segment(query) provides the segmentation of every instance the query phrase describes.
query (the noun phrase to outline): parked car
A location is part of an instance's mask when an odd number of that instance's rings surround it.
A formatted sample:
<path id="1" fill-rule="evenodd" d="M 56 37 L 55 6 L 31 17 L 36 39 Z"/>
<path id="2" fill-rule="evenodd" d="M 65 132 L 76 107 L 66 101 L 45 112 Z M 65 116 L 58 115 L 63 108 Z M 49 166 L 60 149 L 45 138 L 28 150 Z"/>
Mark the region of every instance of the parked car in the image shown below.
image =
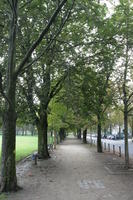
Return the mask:
<path id="1" fill-rule="evenodd" d="M 105 133 L 103 136 L 102 134 L 102 139 L 106 139 L 107 137 L 107 135 Z"/>
<path id="2" fill-rule="evenodd" d="M 115 135 L 109 135 L 108 134 L 107 139 L 115 140 Z"/>
<path id="3" fill-rule="evenodd" d="M 120 133 L 117 133 L 116 138 L 117 140 L 122 139 L 124 139 L 124 134 L 122 133 L 118 134 Z"/>
<path id="4" fill-rule="evenodd" d="M 113 140 L 115 140 L 115 135 L 111 135 L 110 139 Z"/>

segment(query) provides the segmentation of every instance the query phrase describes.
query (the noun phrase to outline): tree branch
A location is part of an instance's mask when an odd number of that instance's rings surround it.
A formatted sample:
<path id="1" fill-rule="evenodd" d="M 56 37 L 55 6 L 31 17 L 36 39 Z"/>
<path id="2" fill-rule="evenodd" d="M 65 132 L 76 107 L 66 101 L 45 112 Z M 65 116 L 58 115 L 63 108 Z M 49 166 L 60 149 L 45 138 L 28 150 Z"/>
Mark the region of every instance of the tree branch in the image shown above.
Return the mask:
<path id="1" fill-rule="evenodd" d="M 33 44 L 27 52 L 21 63 L 19 64 L 18 68 L 15 73 L 16 76 L 18 76 L 26 63 L 27 63 L 27 61 L 33 52 L 39 44 L 40 44 L 44 37 L 48 32 L 51 26 L 55 20 L 58 15 L 58 14 L 67 1 L 68 0 L 62 0 L 61 2 L 51 17 L 47 25 L 43 30 L 39 36 L 38 38 Z"/>
<path id="2" fill-rule="evenodd" d="M 62 85 L 68 74 L 69 73 L 65 73 L 64 76 L 61 77 L 61 78 L 56 84 L 51 91 L 49 95 L 49 103 L 51 99 L 61 90 L 62 86 Z"/>
<path id="3" fill-rule="evenodd" d="M 22 9 L 23 8 L 32 2 L 34 0 L 28 0 L 27 2 L 22 5 L 19 9 Z"/>
<path id="4" fill-rule="evenodd" d="M 47 46 L 41 54 L 33 60 L 29 64 L 24 67 L 21 73 L 21 74 L 25 72 L 26 68 L 27 69 L 36 62 L 44 55 L 46 51 L 48 51 L 51 46 L 53 42 L 58 37 L 66 23 L 69 18 L 71 14 L 71 11 L 73 7 L 74 3 L 75 0 L 74 0 L 72 5 L 70 9 L 68 10 L 67 11 L 66 15 L 64 17 L 63 21 L 60 26 L 59 30 L 57 32 L 50 41 Z"/>
<path id="5" fill-rule="evenodd" d="M 33 102 L 33 99 L 32 98 L 28 93 L 25 88 L 21 85 L 22 91 L 23 89 L 23 94 L 25 95 L 27 102 L 28 105 L 30 109 L 30 112 L 33 114 L 31 115 L 35 117 L 33 117 L 36 121 L 37 117 L 36 112 L 37 110 Z M 36 120 L 35 118 L 36 115 Z"/>
<path id="6" fill-rule="evenodd" d="M 128 111 L 128 115 L 133 109 L 133 107 L 131 107 Z"/>
<path id="7" fill-rule="evenodd" d="M 7 0 L 8 3 L 11 9 L 12 11 L 13 9 L 13 7 L 10 1 L 11 0 Z"/>
<path id="8" fill-rule="evenodd" d="M 2 79 L 2 75 L 0 71 L 0 92 L 5 100 L 10 104 L 8 105 L 12 105 L 10 99 L 9 100 L 5 93 L 3 88 Z"/>
<path id="9" fill-rule="evenodd" d="M 133 95 L 133 91 L 129 96 L 127 100 L 128 103 L 129 101 Z"/>

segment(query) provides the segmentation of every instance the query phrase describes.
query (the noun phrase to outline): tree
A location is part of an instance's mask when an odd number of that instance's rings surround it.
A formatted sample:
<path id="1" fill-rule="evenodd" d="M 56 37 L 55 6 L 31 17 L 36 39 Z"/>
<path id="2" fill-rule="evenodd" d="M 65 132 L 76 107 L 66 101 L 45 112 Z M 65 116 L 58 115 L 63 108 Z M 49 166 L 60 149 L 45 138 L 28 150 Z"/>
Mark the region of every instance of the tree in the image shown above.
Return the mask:
<path id="1" fill-rule="evenodd" d="M 97 148 L 98 152 L 102 152 L 101 138 L 102 124 L 104 119 L 104 115 L 106 110 L 111 104 L 112 98 L 112 94 L 110 89 L 109 88 L 109 78 L 111 74 L 111 71 L 106 68 L 98 71 L 94 71 L 92 67 L 92 70 L 91 68 L 86 70 L 83 84 L 82 89 L 84 95 L 84 99 L 85 103 L 86 104 L 88 109 L 87 109 L 90 114 L 95 114 L 97 117 Z"/>
<path id="2" fill-rule="evenodd" d="M 131 59 L 133 46 L 132 43 L 133 42 L 132 37 L 132 31 L 133 27 L 132 22 L 132 13 L 133 15 L 132 6 L 132 2 L 128 0 L 122 0 L 121 2 L 120 0 L 120 5 L 116 7 L 116 11 L 113 17 L 114 23 L 114 24 L 117 28 L 121 23 L 120 29 L 119 27 L 117 41 L 119 47 L 119 51 L 118 52 L 120 57 L 116 63 L 117 69 L 116 69 L 120 77 L 116 77 L 116 79 L 118 90 L 119 96 L 118 100 L 118 104 L 123 105 L 124 123 L 125 146 L 125 167 L 129 169 L 129 160 L 128 139 L 128 116 L 132 110 L 133 109 L 132 104 L 133 97 L 132 86 L 132 72 L 131 68 L 132 64 L 132 60 Z"/>
<path id="3" fill-rule="evenodd" d="M 18 21 L 19 11 L 18 9 L 19 5 L 17 0 L 12 0 L 14 1 L 8 1 L 9 20 L 10 27 L 9 30 L 9 34 L 8 57 L 8 66 L 6 67 L 7 75 L 5 79 L 5 91 L 2 82 L 2 73 L 1 76 L 0 83 L 1 89 L 1 93 L 5 99 L 5 104 L 3 118 L 3 130 L 2 149 L 2 153 L 1 182 L 1 191 L 14 191 L 18 189 L 17 182 L 16 174 L 15 151 L 15 146 L 16 124 L 16 118 L 17 120 L 16 111 L 16 103 L 15 99 L 16 95 L 16 85 L 17 79 L 20 74 L 26 65 L 26 64 L 28 60 L 31 56 L 34 51 L 39 45 L 43 39 L 44 37 L 48 32 L 51 26 L 64 6 L 67 2 L 67 0 L 62 0 L 58 5 L 54 12 L 49 21 L 40 33 L 40 34 L 32 44 L 30 48 L 27 51 L 25 55 L 22 60 L 18 63 L 16 57 L 16 48 L 17 36 L 18 32 L 17 31 Z"/>
<path id="4" fill-rule="evenodd" d="M 32 114 L 33 120 L 34 120 L 38 130 L 38 153 L 40 158 L 48 158 L 49 156 L 48 150 L 47 147 L 47 140 L 48 120 L 48 106 L 53 97 L 59 92 L 65 79 L 67 75 L 67 73 L 63 71 L 64 75 L 58 75 L 53 81 L 50 77 L 55 75 L 52 71 L 52 63 L 54 59 L 50 53 L 50 57 L 48 53 L 46 60 L 47 60 L 45 64 L 40 63 L 41 67 L 38 71 L 35 70 L 37 77 L 39 74 L 39 78 L 41 82 L 37 87 L 37 82 L 35 81 L 35 77 L 33 77 L 33 75 L 29 77 L 30 72 L 29 74 L 28 72 L 27 82 L 27 86 L 28 90 L 25 90 L 25 94 Z M 38 102 L 34 101 L 35 96 L 38 100 Z M 53 84 L 54 81 L 54 86 Z"/>

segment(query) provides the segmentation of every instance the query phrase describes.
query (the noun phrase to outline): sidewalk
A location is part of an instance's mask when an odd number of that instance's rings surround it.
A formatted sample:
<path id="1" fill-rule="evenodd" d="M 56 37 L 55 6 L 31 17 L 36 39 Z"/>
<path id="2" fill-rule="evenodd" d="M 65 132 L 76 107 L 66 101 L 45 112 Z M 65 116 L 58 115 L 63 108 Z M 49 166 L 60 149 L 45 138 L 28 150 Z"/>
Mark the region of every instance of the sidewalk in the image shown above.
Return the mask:
<path id="1" fill-rule="evenodd" d="M 21 174 L 20 169 L 19 170 L 19 179 L 20 185 L 24 188 L 18 192 L 10 194 L 7 199 L 12 200 L 107 200 L 133 200 L 133 170 L 126 171 L 123 167 L 123 160 L 117 156 L 113 155 L 105 154 L 98 154 L 95 147 L 89 147 L 89 145 L 84 145 L 79 141 L 75 139 L 67 139 L 63 144 L 59 145 L 56 151 L 52 154 L 52 158 L 44 161 L 40 161 L 37 166 L 31 165 L 31 162 L 27 161 L 28 162 L 26 170 Z"/>

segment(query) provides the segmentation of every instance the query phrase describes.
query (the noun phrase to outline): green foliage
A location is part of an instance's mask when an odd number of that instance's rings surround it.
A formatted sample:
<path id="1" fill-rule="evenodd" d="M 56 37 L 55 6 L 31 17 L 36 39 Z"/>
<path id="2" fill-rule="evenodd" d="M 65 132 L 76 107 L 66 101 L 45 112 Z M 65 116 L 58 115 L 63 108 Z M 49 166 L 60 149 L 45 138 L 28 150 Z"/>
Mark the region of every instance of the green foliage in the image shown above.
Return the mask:
<path id="1" fill-rule="evenodd" d="M 108 74 L 104 73 L 103 74 L 103 69 L 101 74 L 101 72 L 96 72 L 91 69 L 87 69 L 84 77 L 84 81 L 82 87 L 82 92 L 83 90 L 85 105 L 86 103 L 89 112 L 96 115 L 96 116 L 101 115 L 103 119 L 104 113 L 108 107 L 109 106 L 111 105 L 112 101 L 112 94 L 109 88 L 109 80 Z"/>
<path id="2" fill-rule="evenodd" d="M 74 116 L 72 110 L 67 108 L 63 103 L 57 103 L 54 99 L 52 102 L 51 100 L 50 107 L 50 112 L 48 120 L 49 124 L 49 130 L 54 130 L 59 131 L 60 128 L 71 129 L 73 128 L 74 118 Z"/>

